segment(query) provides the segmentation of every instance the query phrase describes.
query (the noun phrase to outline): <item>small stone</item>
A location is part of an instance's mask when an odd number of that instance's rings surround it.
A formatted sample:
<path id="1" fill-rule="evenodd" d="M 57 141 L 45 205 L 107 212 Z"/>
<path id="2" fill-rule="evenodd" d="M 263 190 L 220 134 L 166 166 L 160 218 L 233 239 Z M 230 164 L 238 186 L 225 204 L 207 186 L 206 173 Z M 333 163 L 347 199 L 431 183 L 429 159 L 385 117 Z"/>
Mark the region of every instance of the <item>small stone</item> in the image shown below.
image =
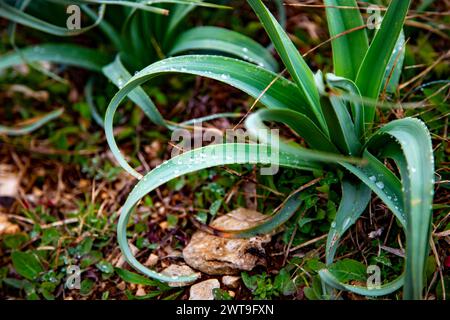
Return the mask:
<path id="1" fill-rule="evenodd" d="M 117 285 L 117 287 L 120 291 L 124 291 L 126 288 L 126 283 L 123 281 L 121 282 Z"/>
<path id="2" fill-rule="evenodd" d="M 177 265 L 173 264 L 161 271 L 161 274 L 172 277 L 189 276 L 195 274 L 195 271 L 190 268 L 189 266 L 185 265 Z M 170 282 L 167 284 L 171 287 L 182 287 L 187 286 L 193 283 L 194 281 L 190 283 L 182 282 Z M 199 272 L 196 276 L 200 276 Z"/>
<path id="3" fill-rule="evenodd" d="M 151 253 L 153 254 L 150 254 L 147 260 L 144 264 L 146 267 L 154 267 L 157 263 L 159 259 L 159 257 L 155 254 Z"/>
<path id="4" fill-rule="evenodd" d="M 12 206 L 18 193 L 19 185 L 19 180 L 17 176 L 10 174 L 5 174 L 2 172 L 0 172 L 0 207 L 8 208 Z"/>
<path id="5" fill-rule="evenodd" d="M 169 226 L 168 222 L 166 221 L 164 221 L 160 223 L 159 226 L 162 230 L 167 230 Z"/>
<path id="6" fill-rule="evenodd" d="M 214 300 L 214 298 L 213 289 L 220 288 L 220 284 L 218 280 L 216 279 L 210 279 L 205 281 L 204 281 L 191 286 L 189 300 Z"/>
<path id="7" fill-rule="evenodd" d="M 124 259 L 123 255 L 120 255 L 120 256 L 115 264 L 115 267 L 119 268 L 123 268 L 126 262 L 125 257 Z M 128 241 L 132 254 L 135 256 L 139 251 L 139 249 L 135 246 L 129 241 L 129 243 Z"/>
<path id="8" fill-rule="evenodd" d="M 17 196 L 19 185 L 19 180 L 17 176 L 13 175 L 0 175 L 0 197 L 9 197 L 13 198 Z"/>
<path id="9" fill-rule="evenodd" d="M 192 237 L 190 242 L 183 251 L 183 257 L 188 265 L 207 274 L 214 275 L 226 275 L 237 274 L 240 270 L 249 271 L 253 269 L 256 265 L 265 265 L 265 261 L 264 256 L 265 252 L 262 245 L 270 241 L 271 235 L 260 236 L 248 239 L 227 239 L 211 235 L 202 231 L 197 231 Z M 224 230 L 241 230 L 253 227 L 261 223 L 268 217 L 258 212 L 241 208 L 231 212 L 214 220 L 210 226 Z"/>
<path id="10" fill-rule="evenodd" d="M 236 276 L 223 276 L 222 281 L 223 284 L 228 287 L 233 288 L 237 288 L 239 284 L 240 277 Z"/>
<path id="11" fill-rule="evenodd" d="M 135 296 L 140 297 L 145 296 L 147 294 L 145 290 L 141 284 L 140 286 L 139 284 L 138 289 L 136 292 Z"/>
<path id="12" fill-rule="evenodd" d="M 15 234 L 21 231 L 18 225 L 12 223 L 8 220 L 6 215 L 0 214 L 0 235 L 9 234 L 7 235 Z"/>

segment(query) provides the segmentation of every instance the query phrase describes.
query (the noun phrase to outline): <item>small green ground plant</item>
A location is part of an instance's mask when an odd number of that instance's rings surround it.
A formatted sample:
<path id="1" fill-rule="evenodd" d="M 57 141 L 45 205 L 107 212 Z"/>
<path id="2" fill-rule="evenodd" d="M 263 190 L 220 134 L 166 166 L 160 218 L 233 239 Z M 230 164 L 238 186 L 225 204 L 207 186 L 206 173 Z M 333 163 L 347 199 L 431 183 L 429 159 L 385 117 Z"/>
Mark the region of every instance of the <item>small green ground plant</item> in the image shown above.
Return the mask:
<path id="1" fill-rule="evenodd" d="M 403 287 L 403 299 L 421 299 L 423 295 L 425 266 L 428 250 L 434 187 L 434 159 L 430 135 L 424 123 L 417 119 L 409 118 L 393 121 L 380 128 L 376 126 L 376 108 L 381 105 L 379 98 L 395 80 L 393 74 L 401 69 L 400 58 L 404 44 L 402 29 L 411 1 L 391 1 L 380 26 L 371 39 L 355 0 L 325 0 L 333 48 L 334 74 L 313 73 L 291 40 L 261 0 L 248 0 L 271 39 L 293 81 L 257 65 L 231 58 L 209 55 L 191 55 L 162 60 L 147 67 L 132 77 L 119 91 L 109 104 L 105 120 L 105 130 L 111 150 L 123 168 L 139 180 L 122 208 L 118 228 L 119 244 L 126 259 L 135 269 L 150 277 L 163 281 L 175 280 L 149 269 L 141 264 L 131 253 L 127 239 L 127 227 L 131 213 L 143 197 L 165 183 L 189 173 L 216 166 L 235 164 L 251 164 L 266 165 L 271 163 L 271 152 L 279 153 L 277 165 L 297 170 L 320 170 L 336 172 L 341 179 L 342 200 L 328 234 L 326 249 L 326 265 L 317 272 L 328 291 L 332 288 L 369 296 L 387 295 Z M 159 76 L 170 73 L 182 73 L 210 78 L 237 88 L 257 99 L 265 108 L 251 114 L 246 121 L 245 126 L 260 144 L 234 143 L 211 145 L 184 153 L 167 161 L 144 176 L 131 167 L 120 152 L 113 135 L 114 114 L 122 101 L 142 84 Z M 406 248 L 404 273 L 394 280 L 374 288 L 346 283 L 338 279 L 330 270 L 341 238 L 363 213 L 372 199 L 372 193 L 378 196 L 392 212 L 405 231 Z M 250 237 L 271 231 L 290 219 L 303 200 L 295 191 L 285 202 L 282 209 L 259 226 L 238 233 L 225 230 L 214 230 L 224 235 L 236 237 Z M 264 122 L 281 123 L 288 126 L 304 140 L 309 148 L 287 141 L 274 145 L 271 138 L 260 134 L 261 130 L 267 128 Z M 177 282 L 194 280 L 195 276 L 175 278 Z M 354 8 L 350 10 L 339 10 L 339 6 Z"/>

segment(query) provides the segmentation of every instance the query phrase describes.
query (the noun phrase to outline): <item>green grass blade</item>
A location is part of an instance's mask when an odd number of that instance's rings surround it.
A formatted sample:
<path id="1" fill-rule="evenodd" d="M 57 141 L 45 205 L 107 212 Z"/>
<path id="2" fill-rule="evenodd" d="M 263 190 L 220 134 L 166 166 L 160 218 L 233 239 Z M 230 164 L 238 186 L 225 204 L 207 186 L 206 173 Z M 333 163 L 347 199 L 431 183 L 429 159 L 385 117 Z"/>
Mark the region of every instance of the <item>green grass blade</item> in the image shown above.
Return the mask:
<path id="1" fill-rule="evenodd" d="M 175 41 L 168 55 L 176 55 L 183 52 L 196 51 L 206 51 L 219 52 L 238 57 L 244 60 L 258 65 L 274 72 L 278 71 L 278 65 L 276 61 L 271 55 L 269 51 L 252 39 L 237 32 L 217 27 L 197 27 L 182 33 Z"/>
<path id="2" fill-rule="evenodd" d="M 121 210 L 119 221 L 117 227 L 117 234 L 119 245 L 126 260 L 132 267 L 149 277 L 162 281 L 171 282 L 189 282 L 196 279 L 195 275 L 190 276 L 173 278 L 153 271 L 142 265 L 133 255 L 129 247 L 127 239 L 127 225 L 134 208 L 143 197 L 160 186 L 169 181 L 190 173 L 216 166 L 236 164 L 268 164 L 273 163 L 272 155 L 273 150 L 269 147 L 256 144 L 218 144 L 190 151 L 182 154 L 165 162 L 161 165 L 153 170 L 140 180 L 130 194 Z M 318 166 L 312 162 L 310 166 L 299 165 L 294 156 L 281 152 L 276 162 L 279 166 L 305 170 L 312 170 Z"/>
<path id="3" fill-rule="evenodd" d="M 337 75 L 355 81 L 359 69 L 369 47 L 368 37 L 365 29 L 350 32 L 344 36 L 340 36 L 341 34 L 365 25 L 358 7 L 356 0 L 324 0 L 324 5 L 328 6 L 326 9 L 327 19 L 331 37 L 338 37 L 332 41 L 334 72 Z M 336 8 L 337 6 L 350 7 L 358 8 L 354 10 Z"/>
<path id="4" fill-rule="evenodd" d="M 434 159 L 430 134 L 426 126 L 419 119 L 408 118 L 394 121 L 381 128 L 368 144 L 372 148 L 376 148 L 387 143 L 389 136 L 395 139 L 399 146 L 398 153 L 403 155 L 404 161 L 396 163 L 401 166 L 400 171 L 406 179 L 403 179 L 405 209 L 407 216 L 407 242 L 406 251 L 407 263 L 404 295 L 404 299 L 421 299 L 423 295 L 425 267 L 429 249 L 429 241 L 431 226 L 434 185 Z"/>
<path id="5" fill-rule="evenodd" d="M 44 116 L 37 119 L 26 125 L 21 126 L 17 127 L 12 127 L 0 126 L 0 134 L 4 134 L 12 136 L 16 136 L 25 135 L 30 133 L 40 128 L 49 122 L 61 116 L 64 110 L 63 109 L 59 109 L 51 112 Z"/>
<path id="6" fill-rule="evenodd" d="M 363 97 L 377 99 L 381 91 L 388 64 L 396 45 L 403 27 L 404 23 L 411 1 L 412 0 L 400 0 L 402 1 L 392 0 L 386 13 L 380 28 L 376 34 L 374 39 L 371 44 L 358 73 L 356 83 Z M 371 106 L 366 106 L 365 113 L 365 122 L 370 125 L 373 121 L 376 109 Z"/>
<path id="7" fill-rule="evenodd" d="M 96 50 L 91 49 L 71 44 L 43 44 L 20 49 L 20 51 L 13 51 L 0 57 L 0 69 L 11 67 L 29 62 L 47 61 L 57 63 L 74 66 L 93 71 L 100 72 L 103 66 L 104 66 L 110 61 L 110 57 Z"/>
<path id="8" fill-rule="evenodd" d="M 328 130 L 325 119 L 320 106 L 320 102 L 319 93 L 314 80 L 314 76 L 311 70 L 304 60 L 302 56 L 275 18 L 264 5 L 261 0 L 247 0 L 252 7 L 264 27 L 265 28 L 284 64 L 294 80 L 301 90 L 302 95 L 307 102 L 314 114 L 316 122 L 326 134 L 328 134 Z"/>

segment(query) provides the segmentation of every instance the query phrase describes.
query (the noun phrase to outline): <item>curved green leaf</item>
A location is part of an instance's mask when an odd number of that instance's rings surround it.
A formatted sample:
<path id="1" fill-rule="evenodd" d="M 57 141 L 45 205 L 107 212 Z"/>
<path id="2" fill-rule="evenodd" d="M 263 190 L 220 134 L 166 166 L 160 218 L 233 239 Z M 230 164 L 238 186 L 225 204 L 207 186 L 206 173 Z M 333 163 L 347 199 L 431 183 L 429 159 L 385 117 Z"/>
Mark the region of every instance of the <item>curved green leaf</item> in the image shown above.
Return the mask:
<path id="1" fill-rule="evenodd" d="M 326 249 L 326 262 L 328 266 L 333 263 L 335 254 L 340 240 L 346 231 L 356 222 L 367 207 L 371 198 L 371 190 L 362 182 L 355 183 L 348 180 L 342 180 L 342 199 L 335 220 L 332 225 L 328 235 Z M 330 272 L 326 269 L 319 270 L 319 275 L 326 284 L 336 289 L 349 291 L 358 294 L 368 296 L 381 296 L 389 294 L 399 289 L 404 283 L 404 273 L 393 281 L 387 284 L 374 288 L 345 284 L 340 281 Z"/>
<path id="2" fill-rule="evenodd" d="M 26 252 L 15 251 L 11 254 L 11 258 L 14 268 L 18 274 L 29 280 L 35 280 L 39 275 L 41 273 L 45 271 L 39 259 L 35 254 Z"/>
<path id="3" fill-rule="evenodd" d="M 328 235 L 326 249 L 326 265 L 333 263 L 335 255 L 340 239 L 349 228 L 356 222 L 367 207 L 371 198 L 371 191 L 365 184 L 360 182 L 356 183 L 349 180 L 342 180 L 342 198 L 336 216 L 335 220 L 332 224 Z"/>
<path id="4" fill-rule="evenodd" d="M 138 105 L 151 121 L 157 125 L 168 127 L 164 119 L 159 111 L 152 101 L 141 87 L 138 86 L 134 89 L 127 95 L 132 101 Z M 111 63 L 103 68 L 103 74 L 111 81 L 120 89 L 129 81 L 132 77 L 126 69 L 122 64 L 118 55 L 115 60 Z"/>
<path id="5" fill-rule="evenodd" d="M 408 118 L 390 122 L 376 133 L 368 143 L 369 148 L 376 149 L 391 142 L 398 144 L 397 156 L 393 157 L 400 169 L 403 182 L 405 211 L 407 215 L 407 239 L 406 254 L 407 260 L 404 299 L 421 299 L 423 294 L 425 266 L 429 248 L 429 239 L 431 227 L 433 195 L 434 191 L 434 158 L 430 134 L 424 123 L 417 119 Z M 387 141 L 386 136 L 391 137 L 396 140 Z"/>
<path id="6" fill-rule="evenodd" d="M 321 269 L 319 273 L 320 278 L 328 285 L 336 289 L 341 290 L 349 291 L 360 295 L 367 296 L 371 296 L 375 297 L 387 295 L 391 293 L 396 291 L 402 287 L 404 283 L 404 276 L 403 274 L 393 281 L 387 284 L 382 285 L 378 288 L 371 288 L 363 286 L 345 284 L 341 282 L 329 271 L 325 269 Z"/>
<path id="7" fill-rule="evenodd" d="M 28 62 L 46 61 L 79 67 L 89 70 L 100 72 L 103 66 L 105 66 L 110 60 L 109 56 L 102 53 L 97 50 L 82 47 L 77 45 L 69 44 L 45 44 L 28 47 L 8 53 L 0 57 L 0 69 L 2 69 L 18 65 Z"/>
<path id="8" fill-rule="evenodd" d="M 260 97 L 260 102 L 269 107 L 278 108 L 285 108 L 308 112 L 308 109 L 304 110 L 301 102 L 298 98 L 298 88 L 291 82 L 265 69 L 243 61 L 224 57 L 214 56 L 198 56 L 182 56 L 163 60 L 155 63 L 142 70 L 130 79 L 119 91 L 111 101 L 108 107 L 105 118 L 105 132 L 109 146 L 113 154 L 121 166 L 128 172 L 137 178 L 142 178 L 141 174 L 137 173 L 127 162 L 121 154 L 113 136 L 113 123 L 114 115 L 121 102 L 130 92 L 143 83 L 163 74 L 172 73 L 181 73 L 202 76 L 220 81 L 240 89 L 255 98 Z"/>
<path id="9" fill-rule="evenodd" d="M 267 146 L 255 144 L 220 144 L 218 145 L 213 145 L 187 152 L 169 160 L 153 170 L 140 180 L 130 194 L 127 200 L 122 208 L 117 228 L 117 234 L 119 245 L 126 260 L 132 267 L 150 277 L 161 281 L 172 282 L 190 282 L 196 279 L 197 275 L 181 277 L 172 277 L 161 274 L 149 269 L 141 264 L 133 255 L 129 247 L 126 230 L 131 213 L 140 200 L 150 192 L 167 182 L 178 177 L 204 169 L 222 165 L 239 164 L 276 164 L 280 166 L 306 170 L 313 170 L 320 167 L 314 162 L 301 161 L 296 155 L 283 152 L 279 152 Z"/>
<path id="10" fill-rule="evenodd" d="M 47 22 L 39 19 L 33 16 L 28 14 L 21 10 L 9 5 L 5 1 L 0 1 L 0 17 L 31 28 L 44 32 L 58 36 L 71 36 L 78 35 L 87 31 L 95 27 L 100 23 L 103 18 L 105 10 L 105 5 L 100 5 L 99 10 L 98 19 L 90 26 L 75 30 L 71 30 L 66 27 L 61 27 Z"/>
<path id="11" fill-rule="evenodd" d="M 346 163 L 341 163 L 341 165 L 352 173 L 371 189 L 388 207 L 394 214 L 406 231 L 407 222 L 406 224 L 407 218 L 405 211 L 403 200 L 402 183 L 387 167 L 374 156 L 366 150 L 364 153 L 363 158 L 367 163 L 362 166 L 356 166 Z"/>
<path id="12" fill-rule="evenodd" d="M 263 129 L 267 128 L 261 123 L 264 121 L 273 121 L 282 123 L 287 125 L 308 143 L 308 145 L 314 149 L 334 153 L 339 153 L 337 149 L 319 128 L 315 124 L 310 118 L 296 111 L 285 109 L 264 109 L 252 114 L 246 119 L 246 125 L 249 130 L 255 129 L 254 132 L 259 129 Z"/>
<path id="13" fill-rule="evenodd" d="M 240 58 L 244 60 L 258 65 L 274 72 L 278 70 L 278 65 L 276 61 L 266 49 L 254 40 L 237 32 L 217 27 L 197 27 L 183 33 L 175 40 L 174 44 L 169 53 L 171 56 L 184 52 L 203 50 L 226 53 Z"/>
<path id="14" fill-rule="evenodd" d="M 111 5 L 127 7 L 146 11 L 158 14 L 168 15 L 168 10 L 154 6 L 150 5 L 154 4 L 167 2 L 166 3 L 176 2 L 175 3 L 183 1 L 172 0 L 144 1 L 140 2 L 140 1 L 113 0 L 112 0 L 49 0 L 49 1 L 62 4 L 69 5 L 73 4 L 84 5 Z"/>
<path id="15" fill-rule="evenodd" d="M 10 127 L 0 126 L 0 134 L 4 134 L 8 135 L 13 136 L 25 135 L 31 133 L 31 132 L 40 128 L 49 122 L 61 116 L 64 110 L 63 109 L 60 109 L 53 111 L 42 117 L 36 119 L 30 123 L 26 125 L 21 126 L 17 127 Z"/>

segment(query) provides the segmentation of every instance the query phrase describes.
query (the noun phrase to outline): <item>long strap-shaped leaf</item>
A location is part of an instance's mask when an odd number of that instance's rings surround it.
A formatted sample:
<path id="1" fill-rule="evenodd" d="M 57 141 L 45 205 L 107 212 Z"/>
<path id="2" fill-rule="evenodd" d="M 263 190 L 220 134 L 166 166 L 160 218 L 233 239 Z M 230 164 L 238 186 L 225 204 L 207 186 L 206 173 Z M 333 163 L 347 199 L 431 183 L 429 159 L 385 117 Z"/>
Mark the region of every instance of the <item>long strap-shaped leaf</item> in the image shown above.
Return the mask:
<path id="1" fill-rule="evenodd" d="M 403 153 L 404 161 L 396 161 L 398 165 L 402 166 L 400 170 L 404 177 L 407 173 L 407 178 L 403 179 L 405 208 L 407 215 L 407 238 L 406 255 L 407 259 L 406 276 L 404 295 L 404 299 L 421 299 L 423 293 L 425 265 L 429 247 L 429 240 L 431 224 L 434 186 L 434 159 L 430 134 L 424 123 L 417 119 L 409 118 L 391 122 L 382 128 L 367 144 L 374 149 L 386 143 L 386 135 L 394 138 L 399 146 L 398 153 Z"/>
<path id="2" fill-rule="evenodd" d="M 328 98 L 322 98 L 322 107 L 331 133 L 332 131 L 331 139 L 336 146 L 340 147 L 341 151 L 348 155 L 355 156 L 359 154 L 361 147 L 351 116 L 343 100 L 333 94 Z"/>
<path id="3" fill-rule="evenodd" d="M 379 160 L 369 152 L 366 150 L 362 158 L 368 162 L 362 166 L 356 166 L 346 163 L 341 163 L 341 165 L 352 173 L 364 183 L 384 202 L 393 213 L 402 225 L 406 228 L 407 215 L 405 213 L 405 208 L 403 200 L 402 184 L 398 177 L 393 173 Z"/>
<path id="4" fill-rule="evenodd" d="M 161 281 L 172 282 L 189 282 L 196 279 L 196 275 L 181 277 L 172 277 L 161 274 L 149 269 L 140 263 L 133 255 L 129 247 L 126 230 L 129 219 L 133 209 L 143 197 L 153 190 L 167 182 L 183 175 L 204 169 L 222 165 L 239 164 L 269 164 L 274 162 L 273 154 L 279 150 L 273 150 L 269 147 L 256 144 L 219 144 L 193 150 L 167 161 L 147 174 L 144 178 L 140 180 L 130 194 L 127 200 L 122 208 L 117 227 L 117 234 L 119 245 L 126 260 L 132 267 L 150 277 Z M 277 164 L 284 167 L 306 170 L 313 170 L 320 167 L 313 162 L 308 163 L 304 161 L 299 162 L 297 156 L 281 152 L 277 156 Z"/>
<path id="5" fill-rule="evenodd" d="M 355 134 L 360 141 L 364 141 L 364 135 L 365 129 L 364 120 L 364 107 L 362 102 L 362 98 L 360 92 L 358 88 L 354 82 L 345 78 L 339 77 L 333 74 L 326 74 L 327 85 L 334 91 L 343 91 L 347 94 L 352 96 L 355 98 L 350 103 L 353 118 Z"/>
<path id="6" fill-rule="evenodd" d="M 392 0 L 382 22 L 380 29 L 376 34 L 373 40 L 361 66 L 356 79 L 356 83 L 363 97 L 377 99 L 381 91 L 388 64 L 400 35 L 411 1 L 412 0 Z M 371 106 L 366 106 L 365 115 L 366 124 L 371 125 L 373 121 L 375 113 L 375 108 Z"/>
<path id="7" fill-rule="evenodd" d="M 352 292 L 364 296 L 370 296 L 374 297 L 383 296 L 390 294 L 396 291 L 401 288 L 404 284 L 404 274 L 398 277 L 394 280 L 386 284 L 381 285 L 377 287 L 372 288 L 354 285 L 347 284 L 343 283 L 336 278 L 329 270 L 323 269 L 319 271 L 320 278 L 328 285 L 336 289 L 346 291 Z"/>
<path id="8" fill-rule="evenodd" d="M 59 109 L 45 115 L 45 116 L 38 118 L 30 123 L 26 125 L 16 127 L 12 127 L 0 126 L 0 134 L 4 134 L 14 136 L 16 136 L 28 134 L 35 130 L 39 129 L 41 127 L 52 120 L 57 118 L 62 115 L 64 109 Z"/>
<path id="9" fill-rule="evenodd" d="M 357 177 L 381 199 L 395 215 L 402 226 L 406 231 L 407 225 L 404 206 L 402 199 L 402 185 L 399 179 L 375 157 L 365 150 L 364 158 L 368 163 L 362 167 L 358 167 L 347 163 L 341 163 L 341 165 L 351 172 Z M 330 231 L 327 241 L 327 264 L 332 262 L 339 240 L 343 235 L 343 230 L 348 229 L 357 217 L 361 215 L 364 200 L 367 195 L 363 195 L 367 192 L 361 185 L 357 187 L 348 185 L 343 185 L 343 201 L 347 203 L 341 203 L 340 210 L 342 205 L 342 213 L 337 213 L 336 220 Z M 332 274 L 326 268 L 318 272 L 322 280 L 328 285 L 339 290 L 346 290 L 358 294 L 369 296 L 381 296 L 389 294 L 399 289 L 404 283 L 406 271 L 394 280 L 377 288 L 370 288 L 363 286 L 345 284 L 341 282 Z M 351 206 L 350 200 L 345 197 L 351 197 L 351 192 L 349 193 L 352 189 L 359 192 L 358 200 L 355 200 L 352 213 L 347 212 L 349 216 L 344 215 L 345 210 Z"/>
<path id="10" fill-rule="evenodd" d="M 171 2 L 173 1 L 168 1 L 160 0 L 162 1 L 147 1 L 140 3 L 140 1 L 115 0 L 114 0 L 47 0 L 49 1 L 62 4 L 68 5 L 72 4 L 85 5 L 111 5 L 127 7 L 146 11 L 158 14 L 168 15 L 168 10 L 154 6 L 151 6 L 152 3 Z"/>
<path id="11" fill-rule="evenodd" d="M 310 118 L 296 111 L 285 109 L 263 109 L 251 114 L 246 121 L 246 125 L 249 130 L 255 129 L 257 130 L 263 128 L 262 123 L 264 121 L 270 121 L 279 122 L 289 126 L 293 130 L 308 143 L 309 146 L 314 149 L 339 154 L 338 150 L 329 139 L 315 124 Z"/>
<path id="12" fill-rule="evenodd" d="M 355 182 L 348 180 L 342 180 L 342 198 L 335 219 L 332 224 L 327 238 L 326 251 L 326 262 L 328 266 L 333 263 L 335 254 L 340 240 L 347 230 L 356 222 L 367 207 L 371 198 L 371 190 L 362 182 Z M 346 284 L 339 281 L 328 269 L 324 269 L 319 272 L 321 278 L 325 283 L 333 288 L 340 290 L 344 290 L 367 296 L 384 296 L 397 290 L 404 284 L 404 273 L 393 281 L 377 288 L 373 288 Z"/>
<path id="13" fill-rule="evenodd" d="M 399 84 L 400 78 L 402 73 L 406 52 L 405 48 L 406 42 L 404 33 L 402 31 L 396 44 L 392 55 L 387 67 L 383 82 L 384 87 L 382 89 L 386 88 L 386 92 L 391 93 L 395 93 Z"/>
<path id="14" fill-rule="evenodd" d="M 332 41 L 333 55 L 334 71 L 336 75 L 355 81 L 359 69 L 369 47 L 367 33 L 365 29 L 354 31 L 350 31 L 364 26 L 363 20 L 357 4 L 356 0 L 324 0 L 324 4 L 327 6 L 326 11 L 328 24 L 331 37 L 336 38 Z M 346 31 L 348 33 L 342 36 Z M 346 8 L 339 8 L 339 6 L 344 7 Z M 354 10 L 350 9 L 352 6 Z"/>
<path id="15" fill-rule="evenodd" d="M 328 135 L 328 130 L 324 116 L 320 107 L 319 93 L 314 80 L 314 75 L 293 43 L 275 18 L 264 5 L 261 0 L 248 0 L 249 3 L 259 18 L 259 19 L 266 30 L 283 62 L 289 72 L 297 85 L 301 88 L 302 95 L 314 113 L 315 120 L 321 129 Z"/>
<path id="16" fill-rule="evenodd" d="M 11 6 L 4 1 L 0 1 L 0 17 L 4 18 L 19 24 L 29 27 L 51 34 L 59 36 L 72 36 L 81 34 L 95 27 L 100 23 L 103 18 L 105 10 L 105 4 L 100 5 L 98 19 L 90 26 L 79 29 L 74 30 L 70 30 L 66 27 L 62 27 L 46 22 L 26 13 L 21 10 Z"/>
<path id="17" fill-rule="evenodd" d="M 29 47 L 8 53 L 0 57 L 0 69 L 6 68 L 29 62 L 46 61 L 79 67 L 98 72 L 110 61 L 110 57 L 96 50 L 91 49 L 72 44 L 44 44 Z"/>
<path id="18" fill-rule="evenodd" d="M 166 39 L 165 41 L 169 41 L 171 40 L 175 30 L 177 29 L 180 24 L 190 12 L 196 8 L 197 7 L 193 4 L 187 5 L 182 5 L 178 4 L 174 6 L 174 7 L 171 11 L 170 15 L 169 16 L 169 21 L 167 26 Z"/>
<path id="19" fill-rule="evenodd" d="M 271 71 L 275 72 L 279 69 L 276 61 L 271 55 L 268 50 L 252 39 L 237 32 L 222 28 L 206 26 L 194 28 L 183 33 L 177 38 L 169 53 L 172 56 L 183 52 L 196 51 L 200 50 L 224 53 L 238 57 L 249 62 L 254 63 Z"/>
<path id="20" fill-rule="evenodd" d="M 163 74 L 174 73 L 181 73 L 202 76 L 220 81 L 240 89 L 255 98 L 260 98 L 260 102 L 264 104 L 268 107 L 293 109 L 311 116 L 308 109 L 304 109 L 302 103 L 298 98 L 299 89 L 293 83 L 265 69 L 246 62 L 234 59 L 217 56 L 183 56 L 162 60 L 144 69 L 129 80 L 119 91 L 111 101 L 108 107 L 105 118 L 105 132 L 109 146 L 113 154 L 121 166 L 129 173 L 137 178 L 143 177 L 131 167 L 120 152 L 113 135 L 113 121 L 116 110 L 124 98 L 137 87 L 143 83 Z"/>
<path id="21" fill-rule="evenodd" d="M 296 156 L 298 161 L 305 160 L 311 160 L 315 161 L 326 162 L 330 164 L 343 162 L 346 163 L 361 164 L 362 160 L 361 159 L 345 156 L 338 153 L 328 151 L 327 152 L 309 149 L 304 148 L 293 142 L 289 142 L 284 139 L 279 137 L 279 134 L 274 135 L 267 126 L 263 123 L 263 119 L 260 115 L 260 111 L 249 116 L 245 123 L 247 129 L 250 135 L 258 142 L 269 145 L 274 148 L 281 150 Z M 325 146 L 329 146 L 331 150 L 335 150 L 334 146 L 329 144 L 326 139 L 321 139 L 319 135 L 316 141 L 320 140 L 324 142 Z M 265 120 L 272 120 L 276 121 L 277 117 L 273 116 L 273 118 L 265 117 Z M 302 129 L 301 133 L 307 131 Z"/>
<path id="22" fill-rule="evenodd" d="M 129 98 L 140 107 L 150 120 L 154 123 L 161 126 L 167 126 L 167 125 L 164 119 L 153 102 L 148 96 L 142 88 L 139 86 L 132 91 L 128 94 Z M 104 67 L 103 70 L 104 75 L 109 79 L 120 89 L 129 81 L 132 77 L 127 70 L 122 64 L 118 55 L 115 60 L 110 64 Z"/>
<path id="23" fill-rule="evenodd" d="M 363 182 L 355 182 L 348 180 L 343 180 L 341 184 L 342 186 L 342 198 L 336 216 L 335 220 L 332 224 L 328 235 L 326 249 L 326 265 L 333 263 L 335 254 L 341 237 L 359 218 L 366 208 L 370 201 L 371 197 L 371 190 Z"/>

